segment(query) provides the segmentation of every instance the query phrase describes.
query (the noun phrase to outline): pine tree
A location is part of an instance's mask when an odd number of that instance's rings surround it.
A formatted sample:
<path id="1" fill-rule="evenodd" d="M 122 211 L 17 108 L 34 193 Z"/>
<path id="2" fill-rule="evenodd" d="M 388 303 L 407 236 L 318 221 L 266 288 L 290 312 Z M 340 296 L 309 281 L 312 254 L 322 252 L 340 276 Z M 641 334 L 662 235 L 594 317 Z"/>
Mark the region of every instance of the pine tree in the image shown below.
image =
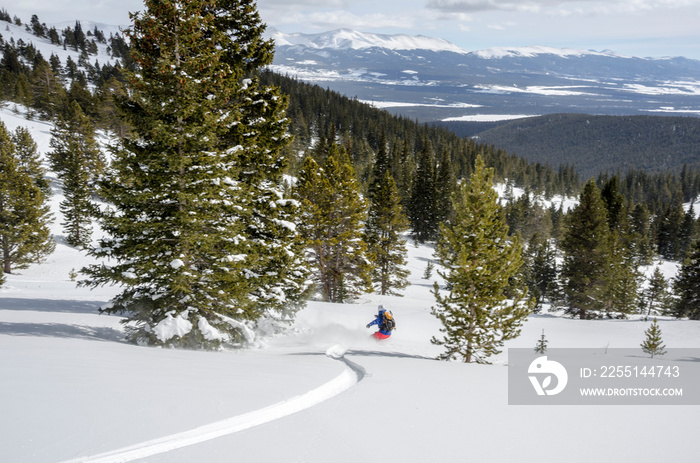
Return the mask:
<path id="1" fill-rule="evenodd" d="M 540 204 L 533 199 L 533 195 L 527 187 L 524 192 L 517 200 L 509 201 L 506 207 L 506 218 L 511 235 L 518 231 L 521 234 L 524 240 L 529 242 L 534 235 L 538 235 L 543 238 L 550 235 L 552 231 L 552 222 L 550 216 Z"/>
<path id="2" fill-rule="evenodd" d="M 671 260 L 682 260 L 684 256 L 681 253 L 682 248 L 679 234 L 682 229 L 685 215 L 682 205 L 679 201 L 674 204 L 667 207 L 659 219 L 659 224 L 657 230 L 657 234 L 658 252 L 665 258 Z"/>
<path id="3" fill-rule="evenodd" d="M 665 354 L 665 346 L 661 337 L 661 331 L 656 319 L 654 319 L 652 324 L 645 332 L 646 337 L 641 345 L 643 352 L 650 354 L 651 358 Z"/>
<path id="4" fill-rule="evenodd" d="M 295 194 L 301 205 L 302 214 L 298 225 L 310 251 L 309 259 L 314 271 L 314 276 L 325 301 L 344 302 L 357 296 L 362 292 L 371 290 L 370 267 L 365 243 L 362 237 L 362 228 L 367 216 L 367 201 L 361 196 L 355 172 L 344 148 L 333 143 L 328 146 L 325 165 L 321 168 L 310 156 L 306 158 L 299 173 Z"/>
<path id="5" fill-rule="evenodd" d="M 682 260 L 689 251 L 693 244 L 697 238 L 696 221 L 694 210 L 694 204 L 692 201 L 689 208 L 685 213 L 684 218 L 679 231 L 678 232 L 678 239 L 679 243 L 678 256 Z"/>
<path id="6" fill-rule="evenodd" d="M 257 95 L 254 79 L 248 74 L 266 59 L 258 55 L 258 45 L 269 51 L 271 44 L 260 39 L 259 18 L 251 1 L 147 1 L 143 12 L 133 16 L 134 24 L 130 36 L 132 57 L 140 72 L 131 76 L 131 93 L 119 104 L 136 135 L 120 140 L 111 169 L 99 184 L 99 194 L 114 206 L 100 216 L 103 228 L 109 235 L 90 254 L 116 262 L 110 266 L 92 266 L 84 270 L 90 276 L 85 285 L 120 284 L 126 288 L 115 298 L 107 313 L 126 313 L 130 339 L 138 342 L 199 347 L 216 347 L 222 343 L 237 344 L 252 340 L 251 326 L 266 314 L 261 302 L 285 299 L 267 279 L 268 275 L 255 273 L 268 266 L 269 254 L 258 258 L 262 237 L 248 240 L 263 208 L 251 204 L 262 187 L 241 180 L 248 176 L 264 183 L 267 173 L 245 172 L 265 153 L 274 166 L 277 146 L 267 147 L 268 138 L 280 134 L 262 120 L 255 121 L 249 110 L 256 105 L 260 118 L 269 117 L 265 105 L 277 95 L 260 90 L 260 103 L 248 99 Z M 278 196 L 274 199 L 285 212 L 276 217 L 280 233 L 294 234 L 292 222 L 281 222 L 293 204 Z M 270 184 L 267 194 L 274 194 L 277 186 Z M 187 328 L 176 333 L 172 328 L 176 325 Z M 239 57 L 242 68 L 235 67 Z M 271 125 L 284 123 L 275 119 Z"/>
<path id="7" fill-rule="evenodd" d="M 225 104 L 224 108 L 233 112 L 237 119 L 222 138 L 220 149 L 239 148 L 237 161 L 238 173 L 236 180 L 246 185 L 245 207 L 251 212 L 241 217 L 247 244 L 257 259 L 248 266 L 251 288 L 251 295 L 268 320 L 288 321 L 303 304 L 310 286 L 308 269 L 305 259 L 304 243 L 295 225 L 299 211 L 298 203 L 288 196 L 283 177 L 288 164 L 283 150 L 291 140 L 287 132 L 289 123 L 285 113 L 289 99 L 274 86 L 261 86 L 258 76 L 259 68 L 273 64 L 274 41 L 262 38 L 265 28 L 258 14 L 253 0 L 217 0 L 212 7 L 215 29 L 235 35 L 236 39 L 224 50 L 223 61 L 242 80 L 234 103 Z"/>
<path id="8" fill-rule="evenodd" d="M 642 292 L 642 305 L 641 303 L 642 312 L 647 318 L 652 315 L 665 315 L 671 310 L 671 297 L 668 290 L 668 283 L 659 267 L 656 267 L 648 283 L 648 287 Z"/>
<path id="9" fill-rule="evenodd" d="M 389 156 L 387 149 L 386 133 L 384 130 L 372 167 L 371 178 L 368 191 L 368 196 L 370 203 L 375 200 L 377 194 L 377 190 L 384 185 L 385 177 L 388 172 L 393 179 L 391 172 L 391 165 Z"/>
<path id="10" fill-rule="evenodd" d="M 398 165 L 393 166 L 398 173 L 395 178 L 401 199 L 401 202 L 407 214 L 412 192 L 413 183 L 413 167 L 412 156 L 408 141 L 404 140 L 400 150 Z"/>
<path id="11" fill-rule="evenodd" d="M 393 178 L 388 169 L 385 169 L 383 178 L 375 183 L 372 192 L 367 222 L 364 233 L 369 255 L 373 265 L 372 278 L 375 288 L 381 295 L 398 294 L 395 290 L 405 288 L 408 284 L 407 277 L 409 272 L 405 267 L 407 262 L 406 255 L 406 243 L 402 235 L 408 228 L 408 221 L 403 213 L 397 188 Z"/>
<path id="12" fill-rule="evenodd" d="M 433 152 L 429 142 L 425 139 L 423 148 L 419 156 L 418 162 L 413 181 L 413 188 L 407 210 L 414 238 L 419 242 L 423 242 L 436 239 L 439 226 L 437 219 L 437 193 L 435 169 L 435 162 Z"/>
<path id="13" fill-rule="evenodd" d="M 432 276 L 434 269 L 434 264 L 432 260 L 428 260 L 422 279 L 428 280 L 432 278 Z"/>
<path id="14" fill-rule="evenodd" d="M 561 246 L 564 256 L 562 267 L 562 283 L 568 306 L 567 313 L 584 319 L 594 316 L 596 311 L 605 310 L 605 290 L 608 284 L 609 260 L 609 229 L 606 210 L 595 182 L 592 178 L 585 186 L 580 196 L 578 205 L 569 213 Z"/>
<path id="15" fill-rule="evenodd" d="M 435 216 L 434 220 L 438 225 L 443 222 L 450 220 L 453 214 L 451 198 L 453 192 L 456 188 L 456 180 L 449 153 L 444 150 L 437 168 L 435 186 L 436 191 Z"/>
<path id="16" fill-rule="evenodd" d="M 544 330 L 542 330 L 542 334 L 540 339 L 537 341 L 534 351 L 540 354 L 544 354 L 546 351 L 548 342 L 545 337 Z"/>
<path id="17" fill-rule="evenodd" d="M 2 264 L 2 273 L 11 273 L 13 269 L 26 268 L 29 264 L 40 262 L 54 250 L 55 246 L 49 227 L 51 216 L 42 187 L 43 175 L 36 153 L 31 151 L 33 140 L 22 137 L 27 145 L 16 146 L 5 126 L 0 120 L 0 260 Z"/>
<path id="18" fill-rule="evenodd" d="M 530 294 L 536 299 L 536 308 L 540 307 L 541 303 L 545 300 L 553 302 L 559 299 L 558 266 L 556 260 L 556 247 L 548 240 L 543 239 L 539 234 L 535 233 L 530 240 L 528 247 L 524 254 L 525 260 L 523 267 L 524 279 L 529 289 Z"/>
<path id="19" fill-rule="evenodd" d="M 675 312 L 677 317 L 688 317 L 694 320 L 700 319 L 700 239 L 694 245 L 675 278 L 673 284 L 675 294 L 678 298 L 676 302 L 676 308 Z"/>
<path id="20" fill-rule="evenodd" d="M 601 191 L 601 198 L 605 205 L 607 212 L 607 216 L 609 227 L 611 231 L 620 231 L 626 229 L 626 212 L 625 199 L 619 190 L 619 181 L 617 176 L 613 176 L 603 187 Z"/>
<path id="21" fill-rule="evenodd" d="M 493 169 L 487 169 L 479 155 L 475 170 L 468 183 L 463 181 L 453 197 L 455 213 L 454 221 L 441 225 L 436 250 L 436 256 L 443 269 L 437 271 L 445 280 L 450 293 L 443 295 L 436 283 L 433 291 L 437 304 L 431 311 L 442 322 L 441 332 L 445 334 L 442 339 L 433 338 L 432 343 L 446 347 L 440 359 L 462 359 L 466 362 L 488 363 L 488 357 L 499 352 L 498 348 L 507 340 L 519 335 L 521 326 L 534 305 L 534 300 L 527 300 L 527 293 L 514 278 L 522 264 L 520 243 L 516 237 L 509 237 L 497 194 L 493 188 Z"/>
<path id="22" fill-rule="evenodd" d="M 11 139 L 15 146 L 18 163 L 20 169 L 35 180 L 35 184 L 40 188 L 46 199 L 50 196 L 50 182 L 45 177 L 45 172 L 41 164 L 37 150 L 37 145 L 31 136 L 29 130 L 23 127 L 18 127 L 14 133 L 10 134 Z"/>
<path id="23" fill-rule="evenodd" d="M 639 270 L 637 261 L 634 257 L 631 248 L 628 244 L 628 240 L 618 238 L 620 233 L 615 231 L 610 234 L 610 248 L 609 265 L 606 292 L 606 310 L 610 317 L 613 313 L 619 317 L 623 317 L 636 311 L 639 304 L 639 290 L 643 277 Z"/>
<path id="24" fill-rule="evenodd" d="M 63 192 L 66 199 L 59 204 L 65 220 L 62 224 L 67 235 L 66 240 L 69 245 L 77 247 L 86 247 L 91 243 L 92 219 L 95 214 L 95 208 L 91 201 L 91 196 L 95 179 L 104 171 L 105 161 L 95 139 L 95 129 L 88 117 L 84 115 L 78 103 L 74 101 L 71 105 L 68 119 L 58 119 L 53 130 L 50 144 L 52 151 L 48 154 L 51 162 L 51 166 L 63 183 Z"/>
<path id="25" fill-rule="evenodd" d="M 651 240 L 651 223 L 649 211 L 645 204 L 636 204 L 632 211 L 630 221 L 630 243 L 633 254 L 637 262 L 641 265 L 648 265 L 653 257 L 654 249 Z"/>
<path id="26" fill-rule="evenodd" d="M 57 114 L 58 109 L 66 104 L 66 92 L 60 81 L 54 74 L 51 68 L 47 62 L 42 60 L 34 69 L 30 78 L 32 94 L 33 108 L 37 109 L 42 116 L 47 119 Z"/>

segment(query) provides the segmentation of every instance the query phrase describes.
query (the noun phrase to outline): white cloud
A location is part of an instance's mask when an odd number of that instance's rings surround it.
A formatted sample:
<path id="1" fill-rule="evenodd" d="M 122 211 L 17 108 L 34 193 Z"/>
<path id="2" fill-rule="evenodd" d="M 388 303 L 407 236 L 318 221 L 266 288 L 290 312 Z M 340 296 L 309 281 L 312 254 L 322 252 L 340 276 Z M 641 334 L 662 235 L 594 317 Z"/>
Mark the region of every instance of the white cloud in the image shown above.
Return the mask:
<path id="1" fill-rule="evenodd" d="M 516 22 L 512 22 L 508 21 L 508 22 L 497 23 L 488 25 L 486 27 L 493 30 L 504 30 L 517 26 Z"/>
<path id="2" fill-rule="evenodd" d="M 645 11 L 656 9 L 668 9 L 700 5 L 700 0 L 524 0 L 520 1 L 508 0 L 428 0 L 426 7 L 445 12 L 468 12 L 507 11 L 559 13 L 563 14 L 568 13 L 590 14 L 592 12 L 600 14 L 608 14 L 624 12 Z"/>
<path id="3" fill-rule="evenodd" d="M 409 28 L 413 26 L 413 18 L 393 15 L 393 16 L 377 13 L 358 15 L 342 10 L 334 10 L 336 11 L 300 13 L 292 15 L 281 15 L 271 22 L 276 25 L 295 24 L 304 24 L 313 29 L 326 30 L 340 28 L 348 28 L 362 30 L 382 28 Z"/>
<path id="4" fill-rule="evenodd" d="M 341 7 L 346 7 L 352 3 L 345 0 L 258 0 L 257 3 L 259 9 L 271 7 L 271 6 L 278 7 L 282 7 L 292 9 L 297 9 L 301 7 L 316 7 L 323 8 L 332 7 L 336 8 Z"/>

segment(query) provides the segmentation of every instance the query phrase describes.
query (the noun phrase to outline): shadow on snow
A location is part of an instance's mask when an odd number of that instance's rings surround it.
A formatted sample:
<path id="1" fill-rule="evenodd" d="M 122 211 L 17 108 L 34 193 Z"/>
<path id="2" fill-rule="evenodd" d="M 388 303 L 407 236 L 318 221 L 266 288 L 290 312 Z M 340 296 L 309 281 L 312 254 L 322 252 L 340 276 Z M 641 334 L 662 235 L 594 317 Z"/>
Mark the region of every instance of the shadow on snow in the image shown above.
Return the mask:
<path id="1" fill-rule="evenodd" d="M 67 300 L 39 299 L 11 298 L 0 298 L 0 310 L 29 311 L 51 312 L 60 313 L 93 314 L 97 314 L 99 309 L 107 301 L 89 301 Z"/>
<path id="2" fill-rule="evenodd" d="M 105 327 L 93 327 L 78 325 L 51 323 L 44 324 L 40 323 L 14 323 L 0 322 L 0 335 L 46 337 L 63 338 L 117 342 L 125 342 L 124 337 L 124 333 L 113 328 Z"/>

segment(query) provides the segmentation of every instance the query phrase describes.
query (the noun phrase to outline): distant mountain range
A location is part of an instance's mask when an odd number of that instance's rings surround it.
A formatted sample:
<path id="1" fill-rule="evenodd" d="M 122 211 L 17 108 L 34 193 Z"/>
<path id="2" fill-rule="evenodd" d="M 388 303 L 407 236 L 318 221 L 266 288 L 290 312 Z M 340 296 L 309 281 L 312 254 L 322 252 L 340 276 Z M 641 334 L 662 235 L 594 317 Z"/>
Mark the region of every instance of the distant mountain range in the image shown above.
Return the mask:
<path id="1" fill-rule="evenodd" d="M 445 121 L 481 124 L 523 117 L 559 113 L 580 113 L 602 115 L 655 115 L 700 116 L 700 61 L 681 57 L 667 58 L 644 58 L 623 56 L 613 52 L 536 47 L 520 48 L 499 48 L 470 52 L 444 40 L 418 36 L 372 34 L 343 29 L 320 34 L 286 34 L 269 27 L 267 35 L 277 42 L 273 71 L 328 88 L 422 122 Z"/>
<path id="2" fill-rule="evenodd" d="M 448 51 L 458 53 L 466 53 L 468 52 L 446 40 L 421 36 L 372 34 L 346 29 L 341 29 L 334 31 L 317 34 L 304 34 L 300 33 L 286 34 L 269 27 L 267 36 L 274 39 L 277 47 L 288 46 L 300 46 L 312 49 L 349 49 L 382 48 L 392 50 L 415 50 Z"/>

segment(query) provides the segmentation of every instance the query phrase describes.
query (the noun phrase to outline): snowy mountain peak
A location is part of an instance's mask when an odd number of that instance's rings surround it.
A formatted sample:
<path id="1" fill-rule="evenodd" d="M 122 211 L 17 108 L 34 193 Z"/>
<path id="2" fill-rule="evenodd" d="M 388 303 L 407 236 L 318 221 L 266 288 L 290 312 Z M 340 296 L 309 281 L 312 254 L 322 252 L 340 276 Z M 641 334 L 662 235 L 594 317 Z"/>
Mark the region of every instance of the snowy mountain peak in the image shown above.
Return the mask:
<path id="1" fill-rule="evenodd" d="M 422 36 L 413 36 L 401 34 L 396 35 L 378 34 L 362 32 L 349 29 L 340 29 L 319 34 L 285 33 L 271 27 L 269 27 L 266 36 L 275 40 L 276 46 L 293 46 L 297 45 L 317 49 L 336 49 L 345 50 L 349 49 L 382 48 L 394 50 L 414 50 L 447 51 L 464 54 L 469 52 L 445 40 L 441 39 Z"/>
<path id="2" fill-rule="evenodd" d="M 484 59 L 499 59 L 508 57 L 525 58 L 531 58 L 540 55 L 554 55 L 565 58 L 574 57 L 580 57 L 588 55 L 616 57 L 623 57 L 609 50 L 600 52 L 591 50 L 586 50 L 563 48 L 559 48 L 539 46 L 532 46 L 530 47 L 496 47 L 474 52 L 475 55 Z"/>
<path id="3" fill-rule="evenodd" d="M 393 35 L 369 33 L 346 29 L 341 29 L 315 34 L 293 33 L 285 33 L 269 26 L 265 37 L 274 39 L 277 47 L 292 46 L 299 46 L 311 49 L 342 50 L 354 50 L 372 48 L 379 48 L 393 50 L 424 50 L 438 52 L 446 51 L 462 54 L 469 54 L 470 52 L 452 43 L 442 39 L 423 36 L 413 36 L 402 34 Z M 473 56 L 484 59 L 519 58 L 531 58 L 540 55 L 553 55 L 564 58 L 588 56 L 624 57 L 608 50 L 601 51 L 548 47 L 542 46 L 531 46 L 529 47 L 497 47 L 471 52 Z"/>

